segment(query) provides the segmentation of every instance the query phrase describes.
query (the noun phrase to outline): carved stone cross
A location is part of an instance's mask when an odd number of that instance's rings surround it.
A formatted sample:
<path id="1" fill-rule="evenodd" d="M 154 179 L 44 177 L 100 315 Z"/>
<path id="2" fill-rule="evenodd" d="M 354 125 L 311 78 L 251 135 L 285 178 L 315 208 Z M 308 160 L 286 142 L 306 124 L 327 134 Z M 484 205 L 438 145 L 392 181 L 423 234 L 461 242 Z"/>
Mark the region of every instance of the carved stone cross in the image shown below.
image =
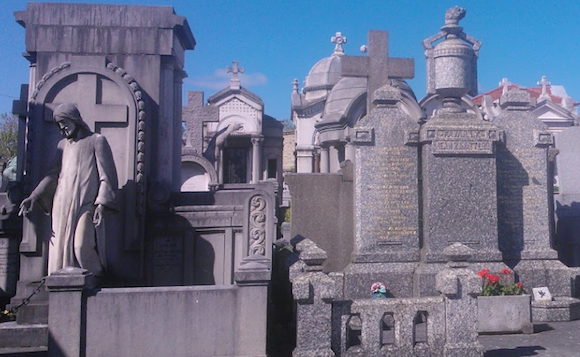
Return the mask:
<path id="1" fill-rule="evenodd" d="M 501 82 L 498 84 L 501 88 L 502 86 L 502 95 L 508 94 L 507 93 L 509 89 L 509 85 L 513 84 L 507 80 L 509 79 L 505 78 L 502 78 Z"/>
<path id="2" fill-rule="evenodd" d="M 550 82 L 546 80 L 546 76 L 542 76 L 542 77 L 541 81 L 537 82 L 537 85 L 541 85 L 542 87 L 542 92 L 540 98 L 547 97 L 549 97 L 547 93 L 547 87 L 550 86 L 551 86 L 551 82 Z"/>
<path id="3" fill-rule="evenodd" d="M 128 117 L 128 109 L 127 105 L 115 104 L 102 104 L 102 90 L 100 90 L 99 78 L 96 74 L 88 73 L 78 74 L 77 94 L 75 98 L 71 98 L 71 102 L 77 106 L 84 122 L 95 132 L 100 132 L 101 127 L 120 125 L 120 123 L 127 123 Z M 52 110 L 45 112 L 45 120 L 52 121 L 52 113 L 60 103 L 46 103 L 45 105 Z"/>
<path id="4" fill-rule="evenodd" d="M 237 61 L 233 61 L 232 63 L 232 67 L 227 67 L 227 73 L 232 73 L 232 77 L 233 79 L 237 79 L 238 77 L 238 73 L 244 73 L 244 68 L 238 66 L 238 62 Z"/>
<path id="5" fill-rule="evenodd" d="M 342 44 L 347 42 L 347 38 L 343 36 L 342 36 L 341 32 L 336 32 L 335 36 L 331 37 L 331 42 L 336 44 L 335 45 L 334 54 L 344 54 L 344 50 L 343 49 Z"/>
<path id="6" fill-rule="evenodd" d="M 344 56 L 342 60 L 342 71 L 341 75 L 344 77 L 368 77 L 367 92 L 367 114 L 369 114 L 373 107 L 373 95 L 376 90 L 385 84 L 389 78 L 410 79 L 414 77 L 414 59 L 404 58 L 388 58 L 388 31 L 381 31 L 373 30 L 368 32 L 368 56 Z"/>

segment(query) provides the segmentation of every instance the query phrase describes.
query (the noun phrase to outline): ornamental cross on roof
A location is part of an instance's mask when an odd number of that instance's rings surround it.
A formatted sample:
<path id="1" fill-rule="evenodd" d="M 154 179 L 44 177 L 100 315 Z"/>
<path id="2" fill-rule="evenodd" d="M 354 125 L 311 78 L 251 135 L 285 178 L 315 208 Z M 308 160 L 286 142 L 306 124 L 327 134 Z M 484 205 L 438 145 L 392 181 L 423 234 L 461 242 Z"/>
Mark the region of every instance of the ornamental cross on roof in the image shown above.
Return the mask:
<path id="1" fill-rule="evenodd" d="M 331 42 L 336 44 L 335 45 L 334 54 L 339 55 L 343 55 L 344 51 L 342 45 L 343 43 L 347 43 L 347 38 L 343 36 L 342 36 L 341 32 L 336 32 L 335 36 L 331 36 Z"/>
<path id="2" fill-rule="evenodd" d="M 546 76 L 542 76 L 542 77 L 541 81 L 537 82 L 537 85 L 541 85 L 542 87 L 542 92 L 539 98 L 538 99 L 550 98 L 548 94 L 547 93 L 547 87 L 550 86 L 551 86 L 551 82 L 550 82 L 546 80 Z"/>
<path id="3" fill-rule="evenodd" d="M 513 84 L 507 80 L 509 79 L 505 78 L 502 78 L 501 82 L 499 82 L 498 86 L 502 87 L 502 95 L 508 94 L 507 93 L 509 89 L 509 85 Z"/>
<path id="4" fill-rule="evenodd" d="M 238 62 L 237 61 L 233 61 L 232 63 L 232 67 L 227 67 L 227 73 L 232 73 L 232 77 L 230 81 L 230 88 L 235 89 L 240 89 L 240 81 L 238 77 L 238 73 L 244 73 L 244 68 L 238 66 Z"/>
<path id="5" fill-rule="evenodd" d="M 376 90 L 387 83 L 388 79 L 392 78 L 403 79 L 410 79 L 414 77 L 414 59 L 404 58 L 390 58 L 388 55 L 388 31 L 383 31 L 373 30 L 368 32 L 368 46 L 364 46 L 368 51 L 368 56 L 344 56 L 342 60 L 342 69 L 341 73 L 342 77 L 367 77 L 367 115 L 374 108 L 373 99 L 373 95 Z"/>
<path id="6" fill-rule="evenodd" d="M 295 78 L 292 83 L 293 87 L 293 91 L 296 92 L 298 92 L 299 88 L 299 84 L 300 84 L 297 78 Z"/>

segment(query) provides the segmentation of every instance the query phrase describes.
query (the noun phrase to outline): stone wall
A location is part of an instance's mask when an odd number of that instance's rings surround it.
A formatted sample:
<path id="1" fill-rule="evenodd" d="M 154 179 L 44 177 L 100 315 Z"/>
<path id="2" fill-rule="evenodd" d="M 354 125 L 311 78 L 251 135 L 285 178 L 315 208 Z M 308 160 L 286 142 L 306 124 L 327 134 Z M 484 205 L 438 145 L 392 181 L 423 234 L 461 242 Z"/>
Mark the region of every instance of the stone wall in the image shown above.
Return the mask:
<path id="1" fill-rule="evenodd" d="M 46 278 L 50 301 L 49 310 L 49 355 L 58 356 L 209 356 L 266 356 L 266 310 L 270 270 L 260 263 L 248 261 L 236 273 L 237 286 L 186 287 L 91 289 L 94 284 L 93 276 L 78 268 L 66 268 Z"/>

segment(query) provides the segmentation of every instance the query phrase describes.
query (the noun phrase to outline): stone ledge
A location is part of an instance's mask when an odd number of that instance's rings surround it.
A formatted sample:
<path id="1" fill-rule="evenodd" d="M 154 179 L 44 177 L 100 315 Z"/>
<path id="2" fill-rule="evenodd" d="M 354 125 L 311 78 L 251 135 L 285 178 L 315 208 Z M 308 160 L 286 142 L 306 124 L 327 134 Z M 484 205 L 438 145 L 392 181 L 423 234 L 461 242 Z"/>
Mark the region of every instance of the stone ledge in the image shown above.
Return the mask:
<path id="1" fill-rule="evenodd" d="M 0 345 L 2 349 L 38 348 L 46 348 L 48 341 L 48 326 L 45 324 L 33 324 L 21 325 L 14 322 L 7 322 L 0 324 Z"/>
<path id="2" fill-rule="evenodd" d="M 537 301 L 532 301 L 532 317 L 534 322 L 547 322 L 568 321 L 572 321 L 580 319 L 580 300 L 575 298 L 567 297 L 557 297 L 552 301 L 543 302 Z"/>

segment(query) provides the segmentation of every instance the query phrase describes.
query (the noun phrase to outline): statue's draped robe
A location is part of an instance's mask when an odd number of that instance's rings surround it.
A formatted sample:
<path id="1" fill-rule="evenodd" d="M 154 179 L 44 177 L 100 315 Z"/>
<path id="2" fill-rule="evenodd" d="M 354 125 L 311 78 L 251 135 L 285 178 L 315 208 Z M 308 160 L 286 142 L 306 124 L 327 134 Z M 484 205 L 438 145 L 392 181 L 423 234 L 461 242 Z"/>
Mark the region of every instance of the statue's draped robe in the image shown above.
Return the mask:
<path id="1" fill-rule="evenodd" d="M 106 216 L 103 214 L 103 222 L 97 228 L 93 223 L 93 214 L 97 205 L 102 205 L 110 209 L 116 210 L 117 175 L 111 150 L 105 138 L 99 134 L 81 131 L 75 140 L 64 139 L 59 142 L 56 157 L 49 173 L 39 184 L 32 194 L 37 195 L 40 206 L 47 213 L 52 213 L 52 236 L 49 249 L 48 274 L 68 266 L 81 267 L 101 276 L 105 263 L 104 251 L 97 252 L 105 244 L 98 244 L 96 240 L 104 240 L 103 235 Z"/>

